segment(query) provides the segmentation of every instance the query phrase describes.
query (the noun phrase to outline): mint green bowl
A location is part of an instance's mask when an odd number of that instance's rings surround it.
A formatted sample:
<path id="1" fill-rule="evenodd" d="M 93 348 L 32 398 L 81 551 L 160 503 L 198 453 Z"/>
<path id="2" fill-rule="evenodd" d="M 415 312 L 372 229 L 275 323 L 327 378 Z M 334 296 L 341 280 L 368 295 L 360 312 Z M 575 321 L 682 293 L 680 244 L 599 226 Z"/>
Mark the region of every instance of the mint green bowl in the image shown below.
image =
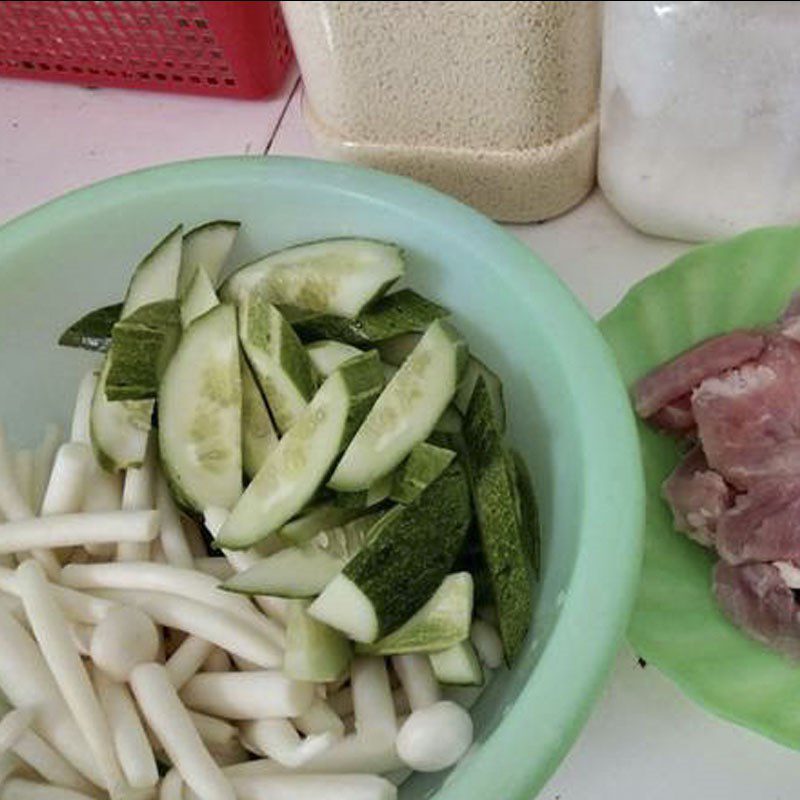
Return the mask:
<path id="1" fill-rule="evenodd" d="M 476 745 L 457 769 L 446 775 L 416 775 L 401 790 L 403 800 L 437 797 L 441 800 L 531 799 L 563 757 L 583 723 L 604 680 L 626 626 L 639 573 L 643 491 L 636 434 L 627 398 L 609 349 L 587 315 L 557 278 L 522 245 L 478 213 L 408 180 L 348 166 L 296 159 L 225 158 L 170 165 L 109 180 L 58 199 L 0 228 L 0 414 L 18 443 L 32 443 L 47 420 L 66 419 L 81 372 L 92 362 L 87 355 L 60 349 L 54 343 L 63 327 L 87 309 L 119 299 L 131 268 L 151 243 L 179 221 L 190 225 L 218 217 L 241 219 L 244 224 L 233 259 L 238 262 L 296 242 L 330 236 L 361 235 L 398 242 L 407 252 L 411 285 L 449 306 L 476 352 L 500 373 L 507 391 L 510 440 L 520 449 L 534 473 L 544 526 L 544 566 L 532 636 L 514 669 L 497 675 L 475 707 Z"/>

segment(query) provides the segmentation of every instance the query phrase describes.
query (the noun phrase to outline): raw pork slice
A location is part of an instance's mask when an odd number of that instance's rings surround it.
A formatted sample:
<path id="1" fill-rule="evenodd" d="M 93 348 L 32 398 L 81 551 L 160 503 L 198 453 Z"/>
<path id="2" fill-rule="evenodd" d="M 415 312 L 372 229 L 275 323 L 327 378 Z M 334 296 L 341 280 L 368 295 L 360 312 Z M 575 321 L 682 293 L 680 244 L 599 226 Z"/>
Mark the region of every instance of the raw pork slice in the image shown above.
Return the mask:
<path id="1" fill-rule="evenodd" d="M 662 430 L 682 435 L 687 435 L 696 427 L 691 402 L 691 395 L 687 393 L 663 406 L 648 419 L 649 423 Z"/>

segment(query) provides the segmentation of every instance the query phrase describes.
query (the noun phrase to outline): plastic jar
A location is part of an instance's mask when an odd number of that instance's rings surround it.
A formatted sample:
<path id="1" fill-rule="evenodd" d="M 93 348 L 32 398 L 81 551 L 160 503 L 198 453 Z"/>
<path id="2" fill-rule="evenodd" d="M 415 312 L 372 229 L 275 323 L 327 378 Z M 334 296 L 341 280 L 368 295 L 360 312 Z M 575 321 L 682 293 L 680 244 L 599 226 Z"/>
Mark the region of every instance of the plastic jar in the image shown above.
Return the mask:
<path id="1" fill-rule="evenodd" d="M 700 240 L 733 234 L 749 227 L 800 221 L 800 8 L 794 2 L 608 2 L 605 9 L 599 173 L 600 184 L 612 205 L 632 224 L 646 233 L 688 240 Z"/>
<path id="2" fill-rule="evenodd" d="M 448 192 L 501 221 L 531 221 L 556 216 L 581 200 L 593 185 L 595 176 L 599 69 L 599 4 L 590 2 L 428 2 L 283 2 L 283 8 L 305 84 L 304 117 L 324 155 L 408 175 Z"/>

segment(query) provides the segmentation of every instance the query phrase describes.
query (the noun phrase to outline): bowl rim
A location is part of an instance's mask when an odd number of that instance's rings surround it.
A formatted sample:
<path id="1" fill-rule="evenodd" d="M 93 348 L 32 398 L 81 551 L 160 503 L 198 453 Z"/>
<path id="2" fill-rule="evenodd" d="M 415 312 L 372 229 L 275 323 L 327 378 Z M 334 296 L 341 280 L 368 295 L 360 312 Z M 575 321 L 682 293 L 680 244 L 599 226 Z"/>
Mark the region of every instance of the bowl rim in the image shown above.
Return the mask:
<path id="1" fill-rule="evenodd" d="M 573 404 L 579 438 L 582 503 L 575 560 L 554 626 L 544 644 L 532 638 L 527 647 L 542 647 L 538 662 L 513 703 L 495 727 L 480 743 L 480 754 L 449 775 L 435 797 L 448 800 L 496 796 L 500 786 L 505 800 L 528 800 L 552 774 L 576 738 L 606 680 L 624 634 L 635 597 L 642 553 L 644 514 L 644 485 L 635 424 L 628 397 L 611 351 L 589 315 L 555 273 L 518 240 L 478 212 L 445 195 L 409 179 L 357 166 L 284 156 L 224 156 L 169 163 L 113 177 L 66 193 L 0 226 L 0 255 L 46 234 L 51 222 L 61 225 L 90 213 L 94 204 L 118 201 L 126 195 L 163 191 L 165 185 L 262 178 L 269 183 L 296 182 L 302 176 L 303 184 L 367 197 L 388 207 L 403 208 L 426 220 L 437 218 L 446 230 L 469 229 L 470 245 L 497 265 L 498 277 L 518 295 L 523 308 L 542 316 L 564 335 L 564 345 L 559 348 L 560 367 L 581 401 Z M 548 307 L 536 307 L 535 297 L 542 288 L 548 292 Z M 541 758 L 532 757 L 531 746 L 544 748 Z"/>

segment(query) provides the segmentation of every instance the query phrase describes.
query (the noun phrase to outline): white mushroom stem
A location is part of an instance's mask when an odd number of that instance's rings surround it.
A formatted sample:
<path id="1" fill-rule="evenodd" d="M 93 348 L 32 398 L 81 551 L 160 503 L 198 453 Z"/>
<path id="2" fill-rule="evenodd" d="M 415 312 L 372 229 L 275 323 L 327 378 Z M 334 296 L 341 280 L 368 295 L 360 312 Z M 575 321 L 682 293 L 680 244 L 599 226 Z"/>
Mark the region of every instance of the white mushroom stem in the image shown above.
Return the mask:
<path id="1" fill-rule="evenodd" d="M 9 522 L 0 525 L 0 553 L 13 553 L 35 548 L 50 547 L 67 547 L 95 543 L 129 541 L 151 541 L 158 533 L 158 515 L 156 511 L 134 512 L 117 512 L 68 514 Z"/>
<path id="2" fill-rule="evenodd" d="M 75 622 L 67 622 L 69 632 L 72 640 L 81 656 L 89 657 L 91 649 L 91 641 L 94 629 L 90 626 Z"/>
<path id="3" fill-rule="evenodd" d="M 25 615 L 24 608 L 19 598 L 11 594 L 7 594 L 1 591 L 0 592 L 0 606 L 8 612 L 12 614 L 16 619 L 27 625 L 27 619 Z"/>
<path id="4" fill-rule="evenodd" d="M 0 788 L 12 774 L 31 773 L 30 769 L 18 758 L 10 751 L 5 753 L 0 753 Z"/>
<path id="5" fill-rule="evenodd" d="M 238 800 L 309 800 L 371 800 L 397 800 L 397 788 L 386 780 L 375 775 L 341 774 L 336 775 L 310 774 L 302 775 L 273 774 L 238 777 L 232 780 Z M 198 800 L 191 796 L 190 792 L 190 800 Z"/>
<path id="6" fill-rule="evenodd" d="M 34 454 L 34 480 L 36 491 L 34 510 L 40 509 L 43 498 L 48 485 L 56 453 L 63 440 L 63 432 L 60 425 L 49 423 L 46 428 L 44 438 Z"/>
<path id="7" fill-rule="evenodd" d="M 64 587 L 53 585 L 52 589 L 64 613 L 74 621 L 89 624 L 98 624 L 116 604 L 110 601 Z M 20 592 L 15 571 L 0 567 L 0 590 L 19 597 Z"/>
<path id="8" fill-rule="evenodd" d="M 294 725 L 300 732 L 306 735 L 320 735 L 328 733 L 338 739 L 344 735 L 344 725 L 341 719 L 326 701 L 316 697 L 312 704 L 304 713 L 293 718 Z"/>
<path id="9" fill-rule="evenodd" d="M 214 645 L 207 641 L 193 636 L 188 636 L 168 659 L 165 666 L 171 682 L 178 691 L 198 672 L 203 664 L 214 649 Z"/>
<path id="10" fill-rule="evenodd" d="M 78 387 L 71 425 L 70 440 L 87 444 L 91 444 L 90 423 L 90 409 L 97 381 L 97 373 L 93 370 L 89 370 L 83 377 Z"/>
<path id="11" fill-rule="evenodd" d="M 32 514 L 32 510 L 18 486 L 15 472 L 14 457 L 7 444 L 4 427 L 0 423 L 0 509 L 7 520 L 14 521 L 29 518 Z"/>
<path id="12" fill-rule="evenodd" d="M 252 671 L 257 671 L 262 670 L 260 666 L 250 661 L 234 655 L 232 659 L 238 670 L 243 672 Z M 205 671 L 215 671 L 206 669 Z"/>
<path id="13" fill-rule="evenodd" d="M 158 800 L 184 800 L 183 781 L 179 772 L 173 767 L 166 775 L 161 782 L 158 796 Z"/>
<path id="14" fill-rule="evenodd" d="M 219 589 L 217 579 L 193 570 L 189 570 L 145 561 L 139 562 L 74 565 L 67 565 L 62 572 L 61 581 L 66 586 L 83 589 L 116 589 L 136 591 L 142 590 L 167 593 L 213 606 L 234 615 L 277 646 L 282 646 L 285 639 L 284 632 L 271 621 L 261 616 L 244 597 Z"/>
<path id="15" fill-rule="evenodd" d="M 205 744 L 212 748 L 220 748 L 228 746 L 238 739 L 239 731 L 237 727 L 226 721 L 200 712 L 190 711 L 190 716 L 201 738 Z"/>
<path id="16" fill-rule="evenodd" d="M 502 642 L 496 627 L 481 619 L 475 619 L 472 623 L 470 635 L 470 639 L 482 663 L 489 669 L 498 669 L 502 664 L 504 659 Z"/>
<path id="17" fill-rule="evenodd" d="M 252 599 L 264 613 L 269 617 L 285 626 L 288 616 L 290 601 L 285 598 L 281 598 L 262 595 L 255 595 Z M 223 550 L 223 554 L 235 573 L 243 572 L 261 560 L 263 556 L 251 550 L 235 551 Z"/>
<path id="18" fill-rule="evenodd" d="M 249 720 L 276 717 L 283 718 L 297 716 L 309 708 L 314 698 L 314 684 L 289 680 L 279 669 L 257 672 L 231 673 L 201 673 L 192 678 L 183 689 L 181 696 L 188 706 L 196 710 L 231 720 Z"/>
<path id="19" fill-rule="evenodd" d="M 0 800 L 97 800 L 91 795 L 63 787 L 44 784 L 22 778 L 12 777 L 5 782 L 0 789 Z"/>
<path id="20" fill-rule="evenodd" d="M 231 670 L 232 666 L 231 660 L 225 652 L 216 646 L 209 655 L 202 667 L 202 671 L 207 672 L 227 672 Z"/>
<path id="21" fill-rule="evenodd" d="M 34 455 L 32 450 L 28 449 L 22 449 L 16 452 L 14 460 L 14 469 L 16 481 L 19 488 L 20 493 L 28 506 L 33 510 L 34 504 L 35 487 L 34 468 Z"/>
<path id="22" fill-rule="evenodd" d="M 31 560 L 18 567 L 17 574 L 21 597 L 36 640 L 65 701 L 84 737 L 102 775 L 106 787 L 113 796 L 124 788 L 124 779 L 112 744 L 109 726 L 77 649 L 70 636 L 65 618 L 39 565 Z"/>
<path id="23" fill-rule="evenodd" d="M 235 573 L 226 558 L 220 557 L 203 557 L 194 559 L 193 568 L 220 581 L 225 581 Z"/>
<path id="24" fill-rule="evenodd" d="M 356 730 L 359 735 L 393 741 L 397 734 L 397 723 L 391 687 L 384 659 L 380 657 L 357 657 L 351 665 L 351 679 Z"/>
<path id="25" fill-rule="evenodd" d="M 264 636 L 261 631 L 229 612 L 206 604 L 162 592 L 136 590 L 105 589 L 94 592 L 104 598 L 139 608 L 151 617 L 157 624 L 176 629 L 207 640 L 229 652 L 237 654 L 266 668 L 281 666 L 283 658 L 282 651 Z"/>
<path id="26" fill-rule="evenodd" d="M 140 468 L 130 468 L 126 470 L 121 504 L 123 510 L 136 511 L 151 509 L 155 508 L 155 481 L 156 473 L 155 450 L 155 439 L 151 433 L 144 462 Z M 117 560 L 122 561 L 147 561 L 150 551 L 150 544 L 138 542 L 120 542 L 117 547 Z"/>
<path id="27" fill-rule="evenodd" d="M 205 746 L 188 712 L 180 700 L 164 667 L 155 663 L 138 666 L 131 675 L 131 686 L 140 709 L 172 762 L 186 783 L 204 800 L 236 800 L 236 796 L 229 780 L 225 777 Z"/>
<path id="28" fill-rule="evenodd" d="M 121 509 L 122 486 L 122 476 L 118 473 L 110 473 L 102 469 L 93 458 L 87 481 L 83 511 L 90 513 L 109 511 L 116 511 Z M 107 560 L 112 559 L 116 551 L 116 543 L 86 543 L 85 547 L 86 551 L 96 558 Z"/>
<path id="29" fill-rule="evenodd" d="M 24 733 L 28 731 L 34 718 L 34 711 L 28 707 L 23 709 L 12 709 L 7 712 L 0 721 L 0 752 L 12 751 L 14 747 Z"/>
<path id="30" fill-rule="evenodd" d="M 125 685 L 113 682 L 100 670 L 94 670 L 94 680 L 101 704 L 107 716 L 113 737 L 114 746 L 126 779 L 132 787 L 143 789 L 152 788 L 157 785 L 159 778 L 156 762 L 143 725 L 140 719 L 129 691 Z"/>
<path id="31" fill-rule="evenodd" d="M 168 564 L 179 568 L 190 569 L 194 567 L 193 555 L 183 528 L 178 510 L 173 500 L 166 481 L 163 475 L 159 475 L 156 482 L 155 491 L 155 502 L 161 518 L 160 541 Z"/>
<path id="32" fill-rule="evenodd" d="M 241 725 L 241 739 L 246 748 L 257 755 L 270 758 L 287 767 L 296 767 L 306 763 L 315 756 L 329 748 L 336 739 L 329 733 L 301 738 L 294 726 L 287 719 L 266 719 L 246 722 Z"/>
<path id="33" fill-rule="evenodd" d="M 10 614 L 0 607 L 0 690 L 15 707 L 33 707 L 37 709 L 33 729 L 68 759 L 80 773 L 98 785 L 102 783 L 101 775 L 86 747 L 86 741 L 73 720 L 41 652 L 29 634 Z"/>
<path id="34" fill-rule="evenodd" d="M 432 705 L 441 699 L 439 685 L 433 673 L 429 658 L 421 653 L 392 656 L 392 664 L 407 697 L 412 711 Z"/>
<path id="35" fill-rule="evenodd" d="M 84 507 L 88 478 L 93 465 L 93 456 L 88 445 L 75 442 L 67 442 L 58 448 L 42 502 L 41 511 L 42 516 L 76 513 Z"/>

